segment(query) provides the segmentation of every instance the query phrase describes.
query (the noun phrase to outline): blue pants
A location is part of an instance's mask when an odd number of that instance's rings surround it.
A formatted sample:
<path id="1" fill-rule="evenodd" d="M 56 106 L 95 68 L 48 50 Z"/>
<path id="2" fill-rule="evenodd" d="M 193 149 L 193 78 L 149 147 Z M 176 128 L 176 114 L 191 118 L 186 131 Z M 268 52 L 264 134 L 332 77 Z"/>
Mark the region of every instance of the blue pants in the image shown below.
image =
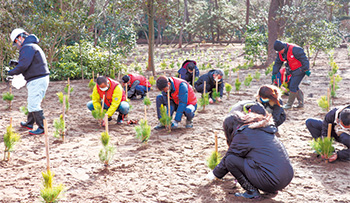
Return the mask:
<path id="1" fill-rule="evenodd" d="M 124 101 L 122 101 L 116 111 L 118 111 L 120 113 L 125 115 L 128 114 L 130 106 L 128 102 Z M 90 111 L 94 110 L 93 102 L 91 101 L 87 103 L 87 107 Z M 104 109 L 108 110 L 109 109 L 109 105 L 108 107 L 104 102 Z"/>
<path id="2" fill-rule="evenodd" d="M 156 101 L 157 115 L 159 120 L 161 118 L 160 109 L 161 105 L 165 106 L 167 109 L 167 115 L 168 113 L 168 106 L 167 97 L 168 96 L 161 94 L 156 97 Z M 197 108 L 197 104 L 195 105 L 187 105 L 185 109 L 183 114 L 184 114 L 188 121 L 191 121 L 193 118 L 195 114 L 195 112 Z M 174 103 L 174 102 L 171 98 L 170 101 L 170 116 L 172 116 L 175 110 L 176 112 L 178 108 L 178 105 Z M 175 116 L 175 120 L 179 122 L 181 121 L 181 117 L 179 116 Z"/>
<path id="3" fill-rule="evenodd" d="M 28 111 L 31 112 L 41 111 L 42 110 L 41 105 L 41 103 L 44 97 L 49 84 L 49 76 L 44 76 L 46 77 L 39 78 L 31 81 L 26 84 L 26 85 L 28 92 L 27 105 L 28 103 Z"/>
<path id="4" fill-rule="evenodd" d="M 322 127 L 323 121 L 319 119 L 316 119 L 310 118 L 306 120 L 306 126 L 309 131 L 314 139 L 316 139 L 320 137 L 321 137 Z"/>
<path id="5" fill-rule="evenodd" d="M 299 90 L 299 86 L 302 80 L 305 76 L 305 72 L 303 72 L 301 68 L 299 68 L 297 69 L 292 72 L 292 75 L 290 79 L 289 88 L 290 91 L 295 93 L 296 92 Z"/>
<path id="6" fill-rule="evenodd" d="M 147 91 L 149 92 L 150 91 L 150 87 L 148 87 L 148 91 L 146 86 L 139 85 L 138 84 L 135 88 L 136 95 L 141 95 L 145 96 Z"/>

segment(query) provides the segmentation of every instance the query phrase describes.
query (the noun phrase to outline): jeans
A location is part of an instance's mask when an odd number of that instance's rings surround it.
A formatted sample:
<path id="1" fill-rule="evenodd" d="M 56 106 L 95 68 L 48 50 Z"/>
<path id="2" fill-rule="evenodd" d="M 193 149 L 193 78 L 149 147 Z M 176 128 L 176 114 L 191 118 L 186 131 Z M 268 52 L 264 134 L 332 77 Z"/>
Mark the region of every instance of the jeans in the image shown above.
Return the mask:
<path id="1" fill-rule="evenodd" d="M 28 92 L 27 105 L 28 103 L 28 111 L 31 112 L 41 111 L 42 110 L 41 105 L 41 103 L 44 97 L 49 84 L 49 76 L 44 76 L 46 77 L 39 78 L 31 81 L 26 84 L 26 85 Z"/>
<path id="2" fill-rule="evenodd" d="M 135 87 L 136 93 L 136 95 L 140 95 L 145 96 L 147 91 L 149 92 L 150 91 L 150 87 L 148 87 L 148 91 L 146 86 L 138 85 Z"/>
<path id="3" fill-rule="evenodd" d="M 118 111 L 120 113 L 125 115 L 128 114 L 130 106 L 128 102 L 124 101 L 122 101 L 116 111 Z M 90 111 L 94 110 L 93 102 L 91 101 L 87 103 L 87 107 Z M 109 109 L 109 105 L 108 107 L 104 102 L 104 109 L 108 110 Z"/>
<path id="4" fill-rule="evenodd" d="M 292 75 L 290 79 L 289 88 L 290 91 L 295 93 L 296 92 L 299 90 L 299 86 L 302 80 L 305 76 L 305 72 L 302 72 L 302 69 L 300 68 L 297 69 L 292 72 Z"/>

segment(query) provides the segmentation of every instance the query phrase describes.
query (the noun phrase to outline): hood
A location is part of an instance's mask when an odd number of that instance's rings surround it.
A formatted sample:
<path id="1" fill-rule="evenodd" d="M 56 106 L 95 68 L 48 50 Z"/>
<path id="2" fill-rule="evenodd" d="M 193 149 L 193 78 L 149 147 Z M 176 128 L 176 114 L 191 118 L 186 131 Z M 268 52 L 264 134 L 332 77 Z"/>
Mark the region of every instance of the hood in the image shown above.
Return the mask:
<path id="1" fill-rule="evenodd" d="M 24 43 L 23 41 L 22 46 L 26 44 L 33 43 L 38 44 L 39 43 L 39 39 L 33 34 L 29 35 L 29 36 L 25 38 Z"/>
<path id="2" fill-rule="evenodd" d="M 264 127 L 258 129 L 261 130 L 267 133 L 271 134 L 275 134 L 278 130 L 275 126 L 271 125 Z"/>

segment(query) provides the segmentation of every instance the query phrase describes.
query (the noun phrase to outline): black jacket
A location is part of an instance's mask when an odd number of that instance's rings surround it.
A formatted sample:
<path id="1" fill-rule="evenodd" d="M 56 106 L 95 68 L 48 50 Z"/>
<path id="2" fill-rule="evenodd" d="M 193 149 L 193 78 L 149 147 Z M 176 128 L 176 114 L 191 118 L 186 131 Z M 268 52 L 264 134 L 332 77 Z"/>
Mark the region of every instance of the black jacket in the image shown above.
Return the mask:
<path id="1" fill-rule="evenodd" d="M 216 87 L 216 82 L 213 76 L 216 70 L 210 70 L 208 73 L 204 74 L 201 76 L 199 78 L 195 83 L 195 88 L 197 91 L 198 92 L 203 93 L 204 83 L 205 80 L 206 82 L 206 93 L 208 93 L 208 91 L 211 98 L 211 93 L 214 87 L 215 89 Z M 218 83 L 218 92 L 220 92 L 220 97 L 224 96 L 223 95 L 223 90 L 224 86 L 223 79 L 221 79 Z"/>
<path id="2" fill-rule="evenodd" d="M 267 101 L 266 103 L 262 103 L 262 104 L 268 112 L 272 114 L 274 123 L 275 123 L 276 127 L 280 126 L 286 119 L 286 115 L 284 110 L 282 106 L 278 106 L 276 103 L 274 106 L 271 106 Z M 283 105 L 282 99 L 281 101 L 280 99 L 280 104 Z"/>
<path id="3" fill-rule="evenodd" d="M 255 187 L 267 192 L 274 192 L 282 189 L 290 183 L 294 175 L 293 169 L 286 150 L 283 145 L 274 134 L 277 132 L 277 128 L 273 126 L 262 127 L 262 128 L 251 129 L 246 126 L 242 126 L 236 131 L 226 155 L 216 167 L 213 172 L 216 177 L 221 178 L 227 174 L 228 172 L 225 161 L 228 156 L 233 155 L 241 157 L 244 159 L 244 171 L 241 171 Z"/>
<path id="4" fill-rule="evenodd" d="M 19 52 L 19 58 L 18 65 L 13 69 L 8 72 L 9 75 L 17 75 L 22 73 L 26 81 L 28 82 L 32 80 L 36 79 L 49 75 L 50 73 L 48 69 L 47 61 L 44 53 L 40 47 L 38 46 L 39 40 L 35 35 L 28 35 L 30 36 L 26 37 Z"/>

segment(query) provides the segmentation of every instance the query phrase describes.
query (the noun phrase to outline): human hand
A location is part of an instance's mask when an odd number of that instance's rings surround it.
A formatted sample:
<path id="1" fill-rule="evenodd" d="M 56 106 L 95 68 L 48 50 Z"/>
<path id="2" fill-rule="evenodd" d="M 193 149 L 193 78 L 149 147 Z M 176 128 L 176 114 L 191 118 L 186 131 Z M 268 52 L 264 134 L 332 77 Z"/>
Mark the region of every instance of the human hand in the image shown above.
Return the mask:
<path id="1" fill-rule="evenodd" d="M 329 162 L 333 162 L 337 160 L 337 153 L 334 153 L 334 154 L 330 156 L 328 160 Z"/>
<path id="2" fill-rule="evenodd" d="M 222 101 L 220 97 L 218 97 L 215 99 L 219 102 L 221 102 Z"/>
<path id="3" fill-rule="evenodd" d="M 213 171 L 211 171 L 206 175 L 206 179 L 210 180 L 211 181 L 215 180 L 216 179 L 218 178 L 213 174 Z"/>
<path id="4" fill-rule="evenodd" d="M 276 79 L 276 75 L 274 73 L 271 78 L 271 79 L 273 83 Z"/>
<path id="5" fill-rule="evenodd" d="M 212 98 L 209 98 L 209 103 L 211 104 L 215 103 L 214 102 Z"/>
<path id="6" fill-rule="evenodd" d="M 308 70 L 304 73 L 309 77 L 311 75 L 311 71 L 309 70 Z"/>

